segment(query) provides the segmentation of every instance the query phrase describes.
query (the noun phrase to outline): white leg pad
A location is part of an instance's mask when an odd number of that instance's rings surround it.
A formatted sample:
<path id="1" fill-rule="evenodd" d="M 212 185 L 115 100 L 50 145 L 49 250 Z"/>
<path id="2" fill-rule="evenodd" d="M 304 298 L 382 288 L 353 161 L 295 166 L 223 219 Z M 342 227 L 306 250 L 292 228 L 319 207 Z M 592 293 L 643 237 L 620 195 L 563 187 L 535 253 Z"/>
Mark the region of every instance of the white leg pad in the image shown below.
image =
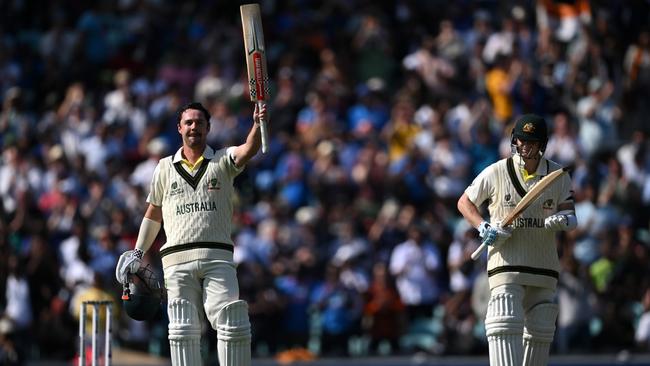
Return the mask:
<path id="1" fill-rule="evenodd" d="M 169 318 L 168 337 L 170 344 L 171 361 L 173 366 L 188 366 L 201 365 L 202 363 L 200 352 L 201 324 L 196 307 L 189 301 L 185 299 L 175 298 L 168 301 L 168 314 Z"/>
<path id="2" fill-rule="evenodd" d="M 220 366 L 251 366 L 251 332 L 248 314 L 248 307 L 246 302 L 242 300 L 236 300 L 225 305 L 217 314 L 217 320 L 218 356 Z"/>
<path id="3" fill-rule="evenodd" d="M 491 366 L 521 366 L 523 358 L 523 346 L 522 339 L 524 320 L 524 315 L 522 303 L 523 295 L 523 288 L 520 286 L 510 286 L 506 285 L 501 288 L 493 292 L 489 301 L 485 323 L 487 339 L 488 338 L 490 363 Z"/>
<path id="4" fill-rule="evenodd" d="M 542 303 L 536 305 L 527 312 L 525 319 L 525 323 L 523 339 L 524 347 L 524 366 L 545 366 L 548 364 L 550 347 L 554 337 L 556 319 L 558 314 L 558 305 L 551 303 Z"/>

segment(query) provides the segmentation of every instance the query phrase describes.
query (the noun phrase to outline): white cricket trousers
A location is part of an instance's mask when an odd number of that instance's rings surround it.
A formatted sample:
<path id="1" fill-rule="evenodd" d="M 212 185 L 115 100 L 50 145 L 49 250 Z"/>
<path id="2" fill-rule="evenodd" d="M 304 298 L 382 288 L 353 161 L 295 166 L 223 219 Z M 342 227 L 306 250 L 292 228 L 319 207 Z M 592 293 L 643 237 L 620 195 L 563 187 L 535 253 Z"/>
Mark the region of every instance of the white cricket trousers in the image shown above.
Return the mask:
<path id="1" fill-rule="evenodd" d="M 165 284 L 169 301 L 178 298 L 185 299 L 194 304 L 199 314 L 199 319 L 203 318 L 200 311 L 204 311 L 213 329 L 217 330 L 217 313 L 224 305 L 239 298 L 239 290 L 236 272 L 236 263 L 222 260 L 201 259 L 194 261 L 173 265 L 164 269 Z"/>

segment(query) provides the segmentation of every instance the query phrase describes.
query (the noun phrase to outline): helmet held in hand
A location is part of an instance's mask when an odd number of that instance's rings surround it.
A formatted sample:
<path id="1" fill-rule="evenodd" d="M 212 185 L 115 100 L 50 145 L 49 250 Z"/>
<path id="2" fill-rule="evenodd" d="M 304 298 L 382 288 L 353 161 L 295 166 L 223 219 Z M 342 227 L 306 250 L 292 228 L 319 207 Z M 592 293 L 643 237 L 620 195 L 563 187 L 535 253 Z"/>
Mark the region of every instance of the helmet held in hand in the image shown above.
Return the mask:
<path id="1" fill-rule="evenodd" d="M 152 319 L 160 313 L 163 296 L 164 292 L 164 288 L 152 270 L 147 266 L 140 268 L 136 273 L 128 275 L 128 282 L 124 284 L 124 288 L 122 297 L 124 309 L 129 316 L 135 320 L 142 321 Z"/>

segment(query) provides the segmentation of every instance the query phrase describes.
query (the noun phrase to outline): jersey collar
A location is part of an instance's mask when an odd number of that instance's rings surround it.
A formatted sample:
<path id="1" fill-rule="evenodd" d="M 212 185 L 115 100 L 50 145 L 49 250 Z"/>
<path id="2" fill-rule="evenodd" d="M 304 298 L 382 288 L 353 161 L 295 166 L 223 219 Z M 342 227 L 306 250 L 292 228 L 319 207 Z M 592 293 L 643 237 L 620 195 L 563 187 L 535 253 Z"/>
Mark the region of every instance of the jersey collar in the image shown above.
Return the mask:
<path id="1" fill-rule="evenodd" d="M 205 159 L 212 159 L 214 156 L 214 150 L 209 146 L 207 144 L 201 156 Z M 172 161 L 174 163 L 180 162 L 184 159 L 182 153 L 182 147 L 180 147 L 174 155 Z"/>

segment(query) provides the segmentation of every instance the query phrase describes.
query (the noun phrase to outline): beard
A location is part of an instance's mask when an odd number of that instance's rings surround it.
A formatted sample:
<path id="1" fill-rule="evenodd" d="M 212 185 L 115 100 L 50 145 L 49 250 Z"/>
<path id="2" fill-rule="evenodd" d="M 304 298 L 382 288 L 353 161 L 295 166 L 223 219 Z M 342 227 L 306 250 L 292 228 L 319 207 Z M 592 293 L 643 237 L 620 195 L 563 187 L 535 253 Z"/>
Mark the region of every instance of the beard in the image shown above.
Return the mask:
<path id="1" fill-rule="evenodd" d="M 199 136 L 195 135 L 189 136 L 191 135 L 186 135 L 184 138 L 184 142 L 186 146 L 193 148 L 197 148 L 202 146 L 205 142 L 205 136 L 201 135 Z"/>

